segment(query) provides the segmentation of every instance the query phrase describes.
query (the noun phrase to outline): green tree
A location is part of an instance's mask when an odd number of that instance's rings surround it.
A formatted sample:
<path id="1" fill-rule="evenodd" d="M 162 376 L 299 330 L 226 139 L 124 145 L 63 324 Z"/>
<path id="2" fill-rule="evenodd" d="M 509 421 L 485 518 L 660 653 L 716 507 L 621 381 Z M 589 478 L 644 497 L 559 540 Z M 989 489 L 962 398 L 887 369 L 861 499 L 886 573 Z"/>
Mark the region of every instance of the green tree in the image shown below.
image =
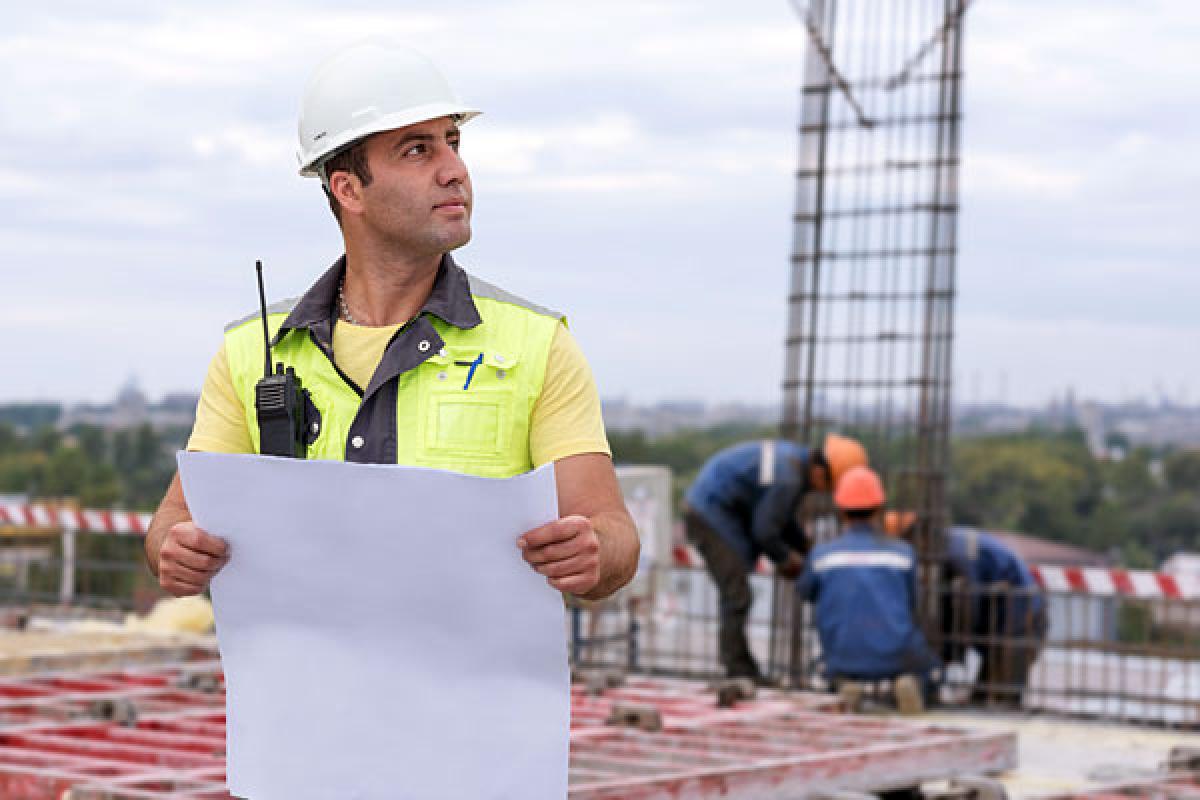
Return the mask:
<path id="1" fill-rule="evenodd" d="M 63 436 L 61 432 L 50 426 L 44 426 L 35 430 L 29 439 L 29 449 L 49 454 L 53 452 L 62 444 Z"/>
<path id="2" fill-rule="evenodd" d="M 1103 485 L 1099 469 L 1081 439 L 1073 435 L 1043 433 L 972 439 L 956 443 L 952 461 L 951 518 L 957 522 L 989 528 L 1025 531 L 1033 535 L 1086 545 L 1090 544 L 1087 519 L 1102 503 Z"/>
<path id="3" fill-rule="evenodd" d="M 90 461 L 96 463 L 104 461 L 107 457 L 108 445 L 104 430 L 98 426 L 82 424 L 74 427 L 70 432 L 76 440 L 78 446 L 87 456 Z"/>
<path id="4" fill-rule="evenodd" d="M 109 463 L 94 463 L 91 467 L 84 483 L 78 494 L 80 506 L 87 508 L 111 508 L 124 493 L 117 472 Z"/>
<path id="5" fill-rule="evenodd" d="M 4 422 L 0 422 L 0 456 L 14 452 L 23 447 L 23 442 L 12 425 Z"/>
<path id="6" fill-rule="evenodd" d="M 1127 507 L 1136 506 L 1155 494 L 1160 488 L 1150 468 L 1155 456 L 1148 448 L 1138 448 L 1131 451 L 1122 459 L 1107 466 L 1104 471 L 1106 483 L 1115 502 Z"/>
<path id="7" fill-rule="evenodd" d="M 1182 450 L 1168 454 L 1163 461 L 1163 473 L 1168 489 L 1177 492 L 1200 492 L 1200 450 Z"/>
<path id="8" fill-rule="evenodd" d="M 90 466 L 87 456 L 83 451 L 75 447 L 59 447 L 49 457 L 38 493 L 39 496 L 56 498 L 77 497 L 84 487 Z"/>

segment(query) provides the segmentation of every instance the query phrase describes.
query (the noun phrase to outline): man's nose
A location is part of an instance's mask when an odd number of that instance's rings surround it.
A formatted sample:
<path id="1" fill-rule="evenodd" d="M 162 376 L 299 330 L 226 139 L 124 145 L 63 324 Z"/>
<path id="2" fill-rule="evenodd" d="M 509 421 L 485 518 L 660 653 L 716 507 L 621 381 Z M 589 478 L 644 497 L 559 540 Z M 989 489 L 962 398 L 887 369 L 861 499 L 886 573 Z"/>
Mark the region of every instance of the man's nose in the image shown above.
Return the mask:
<path id="1" fill-rule="evenodd" d="M 465 181 L 468 173 L 465 163 L 458 152 L 452 148 L 445 146 L 437 177 L 440 185 L 450 185 L 456 183 L 461 183 Z"/>

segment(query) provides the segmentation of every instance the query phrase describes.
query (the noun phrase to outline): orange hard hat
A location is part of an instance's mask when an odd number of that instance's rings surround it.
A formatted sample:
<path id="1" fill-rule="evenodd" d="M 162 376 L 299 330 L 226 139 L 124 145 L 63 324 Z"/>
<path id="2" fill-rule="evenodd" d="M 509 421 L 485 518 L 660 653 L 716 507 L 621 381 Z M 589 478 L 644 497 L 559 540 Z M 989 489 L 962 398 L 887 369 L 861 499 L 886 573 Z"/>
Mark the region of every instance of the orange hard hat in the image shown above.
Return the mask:
<path id="1" fill-rule="evenodd" d="M 834 504 L 842 510 L 867 510 L 879 508 L 886 504 L 886 496 L 880 478 L 873 470 L 864 466 L 855 466 L 848 469 L 838 483 L 834 495 Z"/>
<path id="2" fill-rule="evenodd" d="M 825 460 L 829 467 L 832 486 L 836 488 L 842 476 L 853 467 L 866 467 L 868 463 L 868 456 L 864 447 L 857 440 L 831 433 L 826 436 L 822 449 Z"/>
<path id="3" fill-rule="evenodd" d="M 915 511 L 907 510 L 896 510 L 886 512 L 883 525 L 884 531 L 889 535 L 895 537 L 902 537 L 917 522 L 918 516 Z"/>

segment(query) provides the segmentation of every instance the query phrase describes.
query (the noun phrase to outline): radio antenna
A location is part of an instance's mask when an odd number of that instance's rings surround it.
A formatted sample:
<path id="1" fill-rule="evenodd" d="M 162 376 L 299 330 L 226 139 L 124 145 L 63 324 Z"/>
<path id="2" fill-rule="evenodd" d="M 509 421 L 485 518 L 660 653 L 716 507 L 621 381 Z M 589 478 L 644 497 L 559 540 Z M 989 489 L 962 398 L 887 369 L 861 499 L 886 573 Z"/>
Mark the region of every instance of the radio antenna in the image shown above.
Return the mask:
<path id="1" fill-rule="evenodd" d="M 269 378 L 272 374 L 270 339 L 267 318 L 267 311 L 263 278 L 263 269 L 261 260 L 256 260 L 256 267 L 258 287 L 260 299 L 261 317 L 264 339 L 264 376 Z"/>

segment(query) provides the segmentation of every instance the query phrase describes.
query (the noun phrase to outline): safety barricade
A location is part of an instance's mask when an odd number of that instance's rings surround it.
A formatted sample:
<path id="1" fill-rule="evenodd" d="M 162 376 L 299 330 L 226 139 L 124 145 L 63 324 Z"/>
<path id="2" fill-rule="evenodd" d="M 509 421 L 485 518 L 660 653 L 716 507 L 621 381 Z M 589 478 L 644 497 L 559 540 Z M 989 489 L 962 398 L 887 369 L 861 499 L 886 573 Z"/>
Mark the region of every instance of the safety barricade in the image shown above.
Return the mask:
<path id="1" fill-rule="evenodd" d="M 1032 570 L 1040 589 L 1016 589 L 1005 586 L 965 587 L 960 581 L 939 585 L 930 603 L 926 634 L 934 653 L 943 660 L 941 700 L 945 704 L 1046 710 L 1076 715 L 1186 727 L 1200 727 L 1200 584 L 1193 578 L 1138 571 L 1078 569 L 1036 565 Z M 722 675 L 717 653 L 718 603 L 711 579 L 682 549 L 672 566 L 653 566 L 656 593 L 635 607 L 620 601 L 573 611 L 572 656 L 578 666 L 630 669 L 654 675 L 712 678 Z M 783 686 L 823 689 L 819 644 L 811 623 L 811 609 L 793 599 L 789 585 L 762 569 L 750 579 L 755 598 L 747 626 L 748 644 L 766 673 Z M 781 669 L 780 641 L 788 643 Z"/>
<path id="2" fill-rule="evenodd" d="M 162 596 L 144 565 L 141 540 L 149 528 L 152 514 L 117 510 L 83 509 L 52 505 L 0 503 L 0 605 L 11 607 L 51 604 L 122 610 L 143 609 Z"/>

